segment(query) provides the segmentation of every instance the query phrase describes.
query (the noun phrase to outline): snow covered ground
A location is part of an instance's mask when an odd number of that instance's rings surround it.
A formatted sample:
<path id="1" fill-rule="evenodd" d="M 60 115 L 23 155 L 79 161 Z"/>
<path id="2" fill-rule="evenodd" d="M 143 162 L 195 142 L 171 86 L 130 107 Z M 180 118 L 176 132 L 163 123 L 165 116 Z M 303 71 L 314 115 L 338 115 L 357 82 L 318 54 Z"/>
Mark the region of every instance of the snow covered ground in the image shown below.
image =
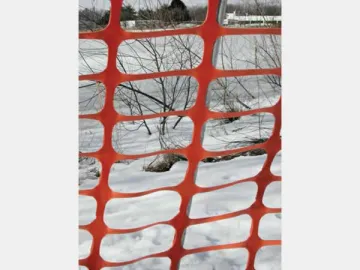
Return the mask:
<path id="1" fill-rule="evenodd" d="M 107 204 L 104 220 L 109 227 L 122 229 L 133 228 L 171 219 L 178 213 L 180 202 L 180 196 L 174 191 L 162 191 L 136 198 L 122 199 L 113 199 Z M 175 231 L 170 225 L 156 225 L 139 232 L 121 235 L 109 236 L 102 241 L 101 256 L 107 260 L 114 262 L 123 262 L 166 250 L 170 248 Z M 182 181 L 187 167 L 187 161 L 180 161 L 173 166 L 170 171 L 162 173 L 146 172 L 142 170 L 143 160 L 138 160 L 131 163 L 117 163 L 113 165 L 110 176 L 110 186 L 114 191 L 129 192 L 134 192 L 175 185 Z M 194 218 L 209 217 L 232 212 L 246 208 L 254 202 L 257 188 L 255 183 L 247 182 L 216 191 L 196 195 L 193 199 L 189 217 Z M 189 249 L 213 245 L 232 243 L 246 240 L 250 233 L 251 218 L 247 215 L 240 216 L 224 220 L 189 227 L 184 241 L 184 247 Z M 258 156 L 239 157 L 232 160 L 213 163 L 200 163 L 197 185 L 205 187 L 228 183 L 256 175 L 261 169 L 265 160 L 265 155 Z M 240 249 L 234 249 L 187 256 L 182 262 L 181 269 L 213 269 L 212 265 L 217 269 L 245 269 L 247 253 Z M 259 236 L 265 239 L 280 239 L 281 232 L 280 219 L 272 213 L 263 217 L 260 224 Z M 257 258 L 257 269 L 279 269 L 280 247 L 268 247 L 260 251 Z M 90 223 L 95 217 L 96 201 L 86 196 L 79 196 L 79 221 L 81 225 Z M 275 182 L 267 187 L 264 198 L 264 203 L 269 207 L 281 207 L 281 182 Z M 168 269 L 169 260 L 154 259 L 140 262 L 136 264 L 118 269 Z M 80 231 L 80 240 L 79 245 L 80 259 L 85 257 L 90 253 L 91 237 L 86 231 Z M 80 170 L 85 179 L 80 188 L 85 189 L 95 186 L 97 181 L 90 175 L 86 179 L 86 171 Z M 271 167 L 273 173 L 280 175 L 280 161 L 278 157 Z"/>
<path id="2" fill-rule="evenodd" d="M 204 47 L 203 39 L 197 35 L 177 35 L 152 38 L 148 38 L 132 40 L 133 39 L 123 41 L 118 48 L 118 53 L 117 66 L 119 70 L 125 73 L 137 74 L 176 70 L 182 70 L 196 67 L 201 63 Z M 217 56 L 216 67 L 220 69 L 247 69 L 272 68 L 281 66 L 281 40 L 279 36 L 275 35 L 231 35 L 218 38 L 219 46 L 219 52 Z M 98 73 L 104 70 L 107 64 L 108 49 L 106 43 L 101 40 L 79 40 L 79 73 L 83 75 L 86 74 Z"/>
<path id="3" fill-rule="evenodd" d="M 195 103 L 197 92 L 197 82 L 192 77 L 184 77 L 179 78 L 167 78 L 127 83 L 119 87 L 114 100 L 114 107 L 119 113 L 131 115 L 150 114 L 161 112 L 165 107 L 159 102 L 173 98 L 173 110 L 188 109 Z M 145 121 L 125 122 L 118 123 L 113 129 L 113 147 L 117 152 L 129 154 L 151 153 L 165 147 L 178 148 L 187 146 L 192 140 L 193 122 L 187 117 L 182 118 L 174 130 L 173 126 L 180 120 L 176 115 L 167 119 L 165 127 L 165 134 L 161 134 L 162 118 L 153 118 Z M 221 79 L 210 84 L 208 92 L 210 96 L 210 109 L 214 111 L 242 111 L 273 106 L 277 101 L 281 93 L 280 83 L 277 77 L 255 76 Z M 104 219 L 108 226 L 114 228 L 133 228 L 171 219 L 179 212 L 180 198 L 179 193 L 172 191 L 160 191 L 142 197 L 112 200 L 107 203 Z M 266 140 L 271 135 L 274 124 L 274 117 L 270 114 L 257 114 L 234 119 L 211 120 L 207 122 L 203 145 L 205 149 L 215 151 L 237 148 L 252 144 L 257 140 Z M 153 161 L 155 156 L 113 164 L 108 185 L 115 191 L 131 193 L 176 185 L 183 181 L 188 164 L 186 160 L 177 161 L 168 171 L 160 172 L 145 171 L 144 167 Z M 102 257 L 108 261 L 119 262 L 131 260 L 170 249 L 175 230 L 170 225 L 157 225 L 135 233 L 108 236 L 103 240 L 100 252 Z M 157 67 L 144 50 L 136 47 L 142 44 L 135 42 L 120 47 L 122 61 L 118 63 L 118 68 L 123 71 L 138 73 L 152 72 L 157 68 L 164 70 L 194 67 L 199 60 L 194 56 L 181 67 L 175 60 L 184 55 L 179 51 L 182 44 L 190 45 L 193 54 L 201 55 L 202 45 L 193 37 L 186 39 L 164 39 L 157 45 L 163 56 L 162 66 Z M 190 213 L 191 218 L 209 217 L 232 212 L 247 208 L 254 202 L 257 190 L 256 183 L 246 182 L 211 192 L 198 194 L 193 198 Z M 244 241 L 249 236 L 251 221 L 249 215 L 242 215 L 234 218 L 188 227 L 184 241 L 184 247 L 188 249 Z M 260 172 L 266 158 L 266 154 L 251 156 L 240 156 L 230 160 L 213 163 L 200 163 L 196 180 L 196 184 L 202 187 L 212 187 L 251 177 Z M 246 249 L 229 249 L 188 255 L 182 259 L 180 269 L 220 270 L 235 269 L 245 269 L 247 257 Z M 223 44 L 222 57 L 223 68 L 273 67 L 276 63 L 254 55 L 254 49 L 249 47 L 249 42 L 236 42 L 233 38 Z M 97 73 L 105 68 L 107 61 L 106 49 L 100 41 L 81 41 L 79 54 L 80 74 Z M 99 112 L 103 106 L 106 89 L 102 85 L 89 81 L 81 81 L 79 87 L 79 113 L 84 114 Z M 102 146 L 102 125 L 98 121 L 81 119 L 79 123 L 79 143 L 81 152 L 94 152 Z M 79 162 L 79 189 L 92 189 L 97 183 L 101 169 L 98 162 L 86 159 Z M 263 247 L 257 254 L 255 266 L 257 270 L 280 270 L 280 247 Z M 268 214 L 261 219 L 259 235 L 264 239 L 281 239 L 281 217 L 277 214 Z M 88 224 L 95 219 L 96 201 L 92 198 L 85 196 L 79 196 L 79 225 Z M 152 269 L 169 269 L 170 261 L 167 257 L 143 260 L 128 266 L 113 268 L 117 270 Z M 267 187 L 264 198 L 264 205 L 276 208 L 281 207 L 281 182 L 274 182 Z M 84 258 L 89 254 L 91 245 L 91 235 L 85 231 L 79 230 L 79 258 Z M 281 175 L 281 151 L 272 164 L 271 171 L 276 175 Z M 233 45 L 238 58 L 231 58 L 225 51 Z M 148 94 L 154 99 L 140 93 L 136 94 L 131 89 Z M 265 41 L 255 39 L 257 46 Z"/>

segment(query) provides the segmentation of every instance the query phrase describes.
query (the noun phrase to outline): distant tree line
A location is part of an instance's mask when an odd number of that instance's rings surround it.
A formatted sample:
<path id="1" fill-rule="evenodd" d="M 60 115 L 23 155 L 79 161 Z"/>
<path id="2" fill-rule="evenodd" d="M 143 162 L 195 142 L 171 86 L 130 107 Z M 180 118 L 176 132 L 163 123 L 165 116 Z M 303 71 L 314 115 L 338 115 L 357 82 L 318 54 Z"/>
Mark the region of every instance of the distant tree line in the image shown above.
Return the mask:
<path id="1" fill-rule="evenodd" d="M 139 20 L 159 20 L 165 22 L 185 22 L 193 20 L 189 10 L 185 4 L 180 0 L 172 0 L 171 5 L 161 5 L 156 8 L 143 8 L 136 11 L 133 6 L 129 5 L 125 5 L 122 7 L 120 21 Z M 89 9 L 87 8 L 79 11 L 79 18 L 80 24 L 85 21 L 97 24 L 99 26 L 103 26 L 108 24 L 110 16 L 110 10 L 105 11 L 101 11 L 94 9 Z M 204 15 L 197 16 L 197 13 L 192 12 L 199 20 L 206 16 L 206 8 L 201 8 L 205 10 Z"/>
<path id="2" fill-rule="evenodd" d="M 155 8 L 150 7 L 142 8 L 137 11 L 130 5 L 124 5 L 122 8 L 120 21 L 137 20 L 157 20 L 170 23 L 175 22 L 177 23 L 190 21 L 201 22 L 205 20 L 207 13 L 207 6 L 198 6 L 188 7 L 180 0 L 173 0 L 170 5 L 161 5 Z M 277 16 L 281 15 L 281 5 L 274 3 L 260 3 L 256 0 L 255 3 L 249 4 L 244 3 L 240 4 L 227 4 L 226 11 L 228 13 L 236 12 L 236 15 L 260 15 Z M 110 16 L 110 10 L 102 11 L 94 9 L 90 9 L 86 8 L 79 11 L 79 15 L 80 29 L 93 28 L 96 26 L 104 26 L 108 24 Z"/>
<path id="3" fill-rule="evenodd" d="M 121 12 L 121 16 L 120 21 L 136 20 L 137 18 L 137 13 L 135 9 L 130 5 L 124 5 L 122 8 Z M 99 25 L 107 25 L 109 21 L 110 15 L 110 10 L 107 10 L 98 22 Z"/>

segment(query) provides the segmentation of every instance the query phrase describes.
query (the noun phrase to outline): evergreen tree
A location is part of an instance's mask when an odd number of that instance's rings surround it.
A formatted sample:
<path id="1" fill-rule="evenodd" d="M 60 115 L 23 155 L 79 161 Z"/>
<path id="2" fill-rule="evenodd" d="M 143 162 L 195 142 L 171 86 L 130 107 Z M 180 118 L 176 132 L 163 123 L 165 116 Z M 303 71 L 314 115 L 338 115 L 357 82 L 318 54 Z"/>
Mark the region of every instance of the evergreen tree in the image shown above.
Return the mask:
<path id="1" fill-rule="evenodd" d="M 120 21 L 136 20 L 137 18 L 136 10 L 130 5 L 125 5 L 127 6 L 123 6 L 121 12 L 121 16 Z M 110 15 L 110 10 L 107 10 L 98 22 L 99 25 L 107 25 L 109 21 Z"/>
<path id="2" fill-rule="evenodd" d="M 169 9 L 171 15 L 170 17 L 172 21 L 177 22 L 181 22 L 190 21 L 191 19 L 189 12 L 185 4 L 180 0 L 173 0 L 168 8 L 168 11 Z"/>

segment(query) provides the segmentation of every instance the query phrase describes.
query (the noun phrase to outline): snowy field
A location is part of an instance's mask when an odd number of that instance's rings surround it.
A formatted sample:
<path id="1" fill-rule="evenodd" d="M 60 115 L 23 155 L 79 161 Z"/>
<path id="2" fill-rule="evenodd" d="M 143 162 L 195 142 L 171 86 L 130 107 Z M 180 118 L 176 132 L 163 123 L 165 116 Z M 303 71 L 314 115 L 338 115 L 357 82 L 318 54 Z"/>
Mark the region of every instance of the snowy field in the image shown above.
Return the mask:
<path id="1" fill-rule="evenodd" d="M 194 36 L 179 36 L 126 42 L 119 46 L 117 67 L 124 73 L 143 73 L 194 68 L 201 62 L 203 46 L 201 38 Z M 129 82 L 118 86 L 114 99 L 114 106 L 117 112 L 126 115 L 145 115 L 174 110 L 187 110 L 194 105 L 197 95 L 198 83 L 193 77 L 181 76 Z M 155 117 L 145 121 L 121 122 L 114 127 L 112 143 L 115 150 L 120 153 L 131 154 L 151 153 L 158 150 L 185 147 L 191 143 L 193 127 L 192 119 L 173 116 L 165 119 Z M 221 112 L 250 110 L 273 106 L 281 96 L 281 81 L 275 76 L 248 76 L 244 77 L 222 78 L 212 82 L 208 89 L 209 109 Z M 114 199 L 107 203 L 104 219 L 108 227 L 125 229 L 138 227 L 171 219 L 178 214 L 181 199 L 179 193 L 172 191 L 162 191 L 136 198 Z M 271 136 L 274 125 L 274 117 L 270 114 L 255 114 L 239 118 L 210 120 L 206 124 L 203 145 L 206 150 L 217 151 L 239 148 L 265 141 Z M 163 157 L 153 156 L 147 158 L 120 162 L 112 165 L 109 184 L 114 191 L 129 193 L 174 186 L 183 181 L 188 165 L 186 160 L 177 160 L 169 169 L 159 172 L 148 170 L 150 164 L 163 162 Z M 280 66 L 280 46 L 278 37 L 231 37 L 222 40 L 216 68 L 225 69 L 263 68 Z M 171 247 L 175 231 L 170 225 L 157 225 L 135 233 L 108 236 L 103 239 L 100 252 L 104 259 L 113 262 L 124 262 L 167 250 Z M 246 182 L 215 191 L 195 195 L 190 209 L 190 218 L 211 217 L 247 208 L 254 202 L 257 190 L 256 183 Z M 239 242 L 248 239 L 252 219 L 247 215 L 242 215 L 234 218 L 188 227 L 183 245 L 187 249 Z M 202 187 L 216 186 L 255 176 L 260 172 L 266 158 L 266 153 L 256 153 L 217 162 L 200 162 L 196 184 Z M 188 255 L 182 259 L 180 269 L 218 270 L 245 269 L 247 258 L 246 249 L 231 249 Z M 101 41 L 80 41 L 79 58 L 79 74 L 97 73 L 105 69 L 107 61 L 107 49 Z M 102 109 L 106 90 L 102 84 L 90 81 L 81 81 L 79 85 L 79 114 L 96 113 Z M 79 120 L 79 143 L 81 152 L 94 152 L 102 146 L 102 124 L 93 120 Z M 92 189 L 97 183 L 101 169 L 96 160 L 84 159 L 79 162 L 79 189 Z M 262 248 L 257 254 L 255 266 L 257 270 L 280 270 L 280 246 Z M 260 224 L 259 237 L 268 240 L 281 239 L 281 214 L 270 214 L 263 217 Z M 79 225 L 88 224 L 95 219 L 96 201 L 88 196 L 79 196 Z M 143 260 L 134 264 L 111 269 L 132 270 L 169 269 L 170 261 L 167 257 Z M 281 207 L 281 182 L 275 182 L 267 187 L 264 198 L 265 206 L 276 208 Z M 79 258 L 88 257 L 91 245 L 91 234 L 81 230 L 79 236 Z M 281 175 L 281 153 L 277 154 L 271 168 L 274 175 Z"/>

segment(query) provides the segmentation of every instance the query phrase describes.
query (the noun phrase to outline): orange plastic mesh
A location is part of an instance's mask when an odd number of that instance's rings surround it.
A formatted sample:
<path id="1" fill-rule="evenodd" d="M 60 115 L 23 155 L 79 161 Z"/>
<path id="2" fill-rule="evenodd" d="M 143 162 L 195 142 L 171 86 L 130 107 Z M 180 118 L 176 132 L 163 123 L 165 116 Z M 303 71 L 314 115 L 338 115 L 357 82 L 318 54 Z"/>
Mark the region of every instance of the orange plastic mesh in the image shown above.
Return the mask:
<path id="1" fill-rule="evenodd" d="M 206 105 L 206 96 L 209 83 L 216 78 L 253 75 L 274 75 L 281 76 L 281 68 L 241 70 L 216 70 L 212 64 L 213 47 L 218 37 L 229 35 L 281 35 L 281 28 L 224 28 L 217 23 L 217 11 L 220 0 L 211 0 L 208 4 L 208 13 L 205 21 L 202 25 L 192 28 L 150 32 L 127 32 L 121 28 L 119 21 L 122 4 L 122 0 L 111 0 L 111 14 L 108 26 L 102 31 L 78 34 L 80 39 L 95 39 L 102 40 L 108 45 L 108 61 L 106 69 L 102 73 L 79 76 L 79 80 L 92 80 L 102 82 L 106 88 L 105 104 L 103 110 L 95 114 L 78 116 L 83 119 L 93 119 L 98 120 L 103 124 L 104 130 L 103 146 L 99 151 L 92 153 L 84 153 L 79 155 L 97 158 L 103 167 L 98 186 L 90 190 L 82 190 L 78 192 L 82 195 L 92 196 L 97 200 L 96 218 L 93 222 L 80 228 L 91 233 L 93 237 L 93 241 L 90 254 L 87 258 L 79 260 L 79 264 L 85 266 L 91 270 L 98 270 L 104 267 L 127 265 L 146 258 L 157 257 L 169 257 L 171 261 L 171 270 L 177 269 L 181 258 L 189 254 L 214 250 L 234 248 L 246 248 L 249 255 L 246 270 L 255 269 L 254 264 L 257 251 L 264 246 L 281 245 L 281 240 L 264 240 L 260 238 L 258 233 L 260 220 L 265 214 L 281 212 L 281 208 L 267 208 L 263 203 L 263 198 L 266 187 L 272 182 L 281 180 L 281 176 L 276 176 L 271 173 L 270 168 L 275 156 L 281 148 L 280 130 L 281 126 L 281 97 L 276 105 L 272 107 L 242 112 L 223 113 L 210 111 Z M 129 194 L 125 193 L 114 192 L 108 185 L 110 169 L 114 161 L 146 157 L 155 154 L 128 155 L 116 153 L 112 146 L 112 132 L 114 125 L 121 121 L 146 119 L 171 115 L 191 117 L 194 124 L 192 143 L 183 149 L 157 151 L 156 154 L 176 152 L 185 156 L 188 160 L 189 167 L 183 182 L 176 186 L 161 188 L 154 190 Z M 104 213 L 106 204 L 110 199 L 142 196 L 160 190 L 172 190 L 178 192 L 182 199 L 178 215 L 166 222 L 154 223 L 172 225 L 176 231 L 172 246 L 169 250 L 126 262 L 117 263 L 105 261 L 100 255 L 100 247 L 103 237 L 108 234 L 119 234 L 139 231 L 154 225 L 153 224 L 133 229 L 111 229 L 104 223 Z M 224 185 L 207 188 L 202 188 L 194 184 L 194 174 L 200 161 L 207 157 L 214 156 L 227 155 L 237 152 L 248 151 L 261 148 L 267 152 L 267 157 L 261 172 L 256 176 L 245 180 L 256 182 L 258 189 L 255 202 L 247 209 L 213 217 L 194 219 L 190 219 L 187 214 L 187 207 L 192 197 L 199 192 L 211 191 L 238 184 L 241 180 Z M 178 70 L 167 72 L 129 75 L 121 73 L 116 66 L 116 59 L 118 47 L 123 40 L 167 36 L 182 34 L 193 34 L 201 36 L 204 41 L 204 48 L 203 61 L 198 67 L 191 70 Z M 196 78 L 199 84 L 198 95 L 195 106 L 186 111 L 172 111 L 153 115 L 127 116 L 118 114 L 113 107 L 113 97 L 117 86 L 122 82 L 146 79 L 164 76 L 180 76 L 182 75 L 192 76 Z M 261 112 L 267 112 L 273 114 L 275 118 L 275 124 L 272 135 L 265 143 L 250 146 L 239 149 L 216 152 L 206 151 L 202 146 L 201 139 L 203 126 L 209 118 L 216 119 L 254 114 Z M 247 213 L 252 219 L 252 224 L 249 238 L 245 241 L 237 243 L 205 247 L 188 250 L 182 247 L 182 236 L 187 226 L 220 220 L 236 216 Z"/>

